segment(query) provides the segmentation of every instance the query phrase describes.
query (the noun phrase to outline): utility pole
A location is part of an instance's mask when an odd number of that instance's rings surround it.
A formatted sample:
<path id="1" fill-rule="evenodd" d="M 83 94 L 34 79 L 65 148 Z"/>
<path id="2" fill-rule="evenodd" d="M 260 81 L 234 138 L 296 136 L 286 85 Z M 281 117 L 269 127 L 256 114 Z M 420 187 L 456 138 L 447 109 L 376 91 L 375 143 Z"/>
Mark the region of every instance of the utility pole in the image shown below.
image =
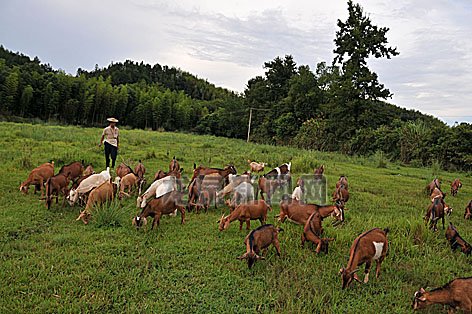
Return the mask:
<path id="1" fill-rule="evenodd" d="M 254 108 L 250 108 L 250 112 L 249 119 L 248 129 L 247 142 L 249 142 L 250 136 L 251 123 L 252 115 L 252 109 Z"/>

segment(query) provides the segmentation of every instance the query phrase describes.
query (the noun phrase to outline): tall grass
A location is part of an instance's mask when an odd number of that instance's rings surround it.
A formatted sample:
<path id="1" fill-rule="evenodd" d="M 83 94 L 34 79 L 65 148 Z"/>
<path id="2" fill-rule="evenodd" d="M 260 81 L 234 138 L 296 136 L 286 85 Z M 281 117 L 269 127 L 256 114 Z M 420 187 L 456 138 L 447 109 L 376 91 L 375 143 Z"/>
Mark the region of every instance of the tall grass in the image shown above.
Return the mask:
<path id="1" fill-rule="evenodd" d="M 126 220 L 129 216 L 129 208 L 122 206 L 119 200 L 115 199 L 113 201 L 109 201 L 103 204 L 99 205 L 94 205 L 93 209 L 91 212 L 91 220 L 93 224 L 97 227 L 101 228 L 112 227 L 121 227 L 126 224 Z"/>

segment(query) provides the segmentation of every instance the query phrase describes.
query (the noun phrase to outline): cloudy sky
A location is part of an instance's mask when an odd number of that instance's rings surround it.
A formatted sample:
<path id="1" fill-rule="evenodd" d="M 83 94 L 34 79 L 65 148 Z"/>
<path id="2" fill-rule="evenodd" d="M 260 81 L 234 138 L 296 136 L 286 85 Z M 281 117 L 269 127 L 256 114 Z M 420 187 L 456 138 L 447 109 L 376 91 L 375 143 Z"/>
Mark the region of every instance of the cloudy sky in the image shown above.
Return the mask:
<path id="1" fill-rule="evenodd" d="M 30 55 L 72 74 L 76 73 L 77 68 L 93 69 L 96 63 L 102 68 L 112 61 L 132 60 L 179 67 L 213 83 L 237 91 L 243 91 L 249 79 L 264 73 L 263 62 L 288 54 L 293 55 L 297 64 L 308 64 L 313 70 L 320 61 L 332 62 L 337 19 L 347 19 L 347 1 L 341 0 L 326 1 L 322 0 L 293 1 L 281 0 L 232 1 L 202 0 L 165 1 L 157 0 L 0 0 L 0 44 L 9 49 Z M 380 79 L 394 94 L 392 103 L 431 114 L 450 124 L 462 121 L 472 122 L 472 0 L 358 0 L 376 25 L 390 27 L 388 35 L 390 45 L 398 47 L 400 55 L 390 60 L 369 60 L 370 67 L 379 74 Z"/>

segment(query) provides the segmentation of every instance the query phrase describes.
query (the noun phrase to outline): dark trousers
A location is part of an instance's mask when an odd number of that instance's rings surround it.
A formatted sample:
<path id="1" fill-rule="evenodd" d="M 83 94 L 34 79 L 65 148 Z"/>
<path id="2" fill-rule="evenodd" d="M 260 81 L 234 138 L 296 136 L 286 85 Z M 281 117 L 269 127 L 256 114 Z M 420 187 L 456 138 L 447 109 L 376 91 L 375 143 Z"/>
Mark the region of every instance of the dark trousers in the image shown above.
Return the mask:
<path id="1" fill-rule="evenodd" d="M 111 154 L 112 164 L 112 168 L 114 168 L 117 155 L 117 147 L 112 145 L 107 142 L 104 143 L 105 147 L 105 153 L 106 163 L 106 167 L 109 167 L 110 161 L 110 156 Z"/>

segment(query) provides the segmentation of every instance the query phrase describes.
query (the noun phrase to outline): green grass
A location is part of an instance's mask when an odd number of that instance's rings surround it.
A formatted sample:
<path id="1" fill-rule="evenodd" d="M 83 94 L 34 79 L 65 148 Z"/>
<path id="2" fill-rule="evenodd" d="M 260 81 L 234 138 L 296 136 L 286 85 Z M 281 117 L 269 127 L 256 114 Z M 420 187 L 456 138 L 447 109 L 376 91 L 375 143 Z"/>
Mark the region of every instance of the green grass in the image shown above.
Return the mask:
<path id="1" fill-rule="evenodd" d="M 238 312 L 243 313 L 266 312 L 363 313 L 411 313 L 412 294 L 420 287 L 437 287 L 457 277 L 471 275 L 469 258 L 449 248 L 442 229 L 436 234 L 424 228 L 422 217 L 430 203 L 423 186 L 434 176 L 438 176 L 446 187 L 455 178 L 460 178 L 464 186 L 455 198 L 448 195 L 446 202 L 455 209 L 446 222 L 452 221 L 465 239 L 472 240 L 472 222 L 463 220 L 463 211 L 472 193 L 472 180 L 461 173 L 446 173 L 437 168 L 412 168 L 385 161 L 383 157 L 366 158 L 247 143 L 243 141 L 206 136 L 136 130 L 122 130 L 118 160 L 134 165 L 140 158 L 147 169 L 147 177 L 151 178 L 158 169 L 166 170 L 173 155 L 179 160 L 186 176 L 190 176 L 194 163 L 221 167 L 232 162 L 239 172 L 247 170 L 247 159 L 269 162 L 269 168 L 287 161 L 291 156 L 294 179 L 303 173 L 312 173 L 316 165 L 324 164 L 330 193 L 340 175 L 348 176 L 351 197 L 344 225 L 333 227 L 329 218 L 324 221 L 325 236 L 337 239 L 330 244 L 329 255 L 316 255 L 311 245 L 300 248 L 302 227 L 288 222 L 282 226 L 285 230 L 279 237 L 283 254 L 280 258 L 270 249 L 265 261 L 260 261 L 249 271 L 245 262 L 236 260 L 237 256 L 245 252 L 243 241 L 248 232 L 239 230 L 239 224 L 233 223 L 228 230 L 220 232 L 216 222 L 228 208 L 222 207 L 198 215 L 193 212 L 187 215 L 186 224 L 180 226 L 180 218 L 162 217 L 160 228 L 150 233 L 150 224 L 138 232 L 130 224 L 136 212 L 136 199 L 125 199 L 123 209 L 116 206 L 88 225 L 76 221 L 80 208 L 53 204 L 50 210 L 31 192 L 25 196 L 18 191 L 19 181 L 25 179 L 32 167 L 51 160 L 55 161 L 57 170 L 62 164 L 77 160 L 92 164 L 97 172 L 104 169 L 104 156 L 97 146 L 102 129 L 89 128 L 0 123 L 0 262 L 0 313 L 34 312 L 40 313 L 113 312 L 175 312 Z M 369 284 L 353 283 L 348 290 L 341 290 L 341 279 L 338 273 L 342 263 L 347 264 L 350 245 L 359 234 L 374 227 L 389 228 L 390 249 L 378 280 L 372 275 Z M 278 204 L 274 204 L 268 223 L 278 224 L 273 216 L 279 212 Z M 428 313 L 443 313 L 442 306 L 433 306 Z M 254 229 L 260 222 L 251 222 Z M 363 278 L 363 265 L 359 274 Z"/>

